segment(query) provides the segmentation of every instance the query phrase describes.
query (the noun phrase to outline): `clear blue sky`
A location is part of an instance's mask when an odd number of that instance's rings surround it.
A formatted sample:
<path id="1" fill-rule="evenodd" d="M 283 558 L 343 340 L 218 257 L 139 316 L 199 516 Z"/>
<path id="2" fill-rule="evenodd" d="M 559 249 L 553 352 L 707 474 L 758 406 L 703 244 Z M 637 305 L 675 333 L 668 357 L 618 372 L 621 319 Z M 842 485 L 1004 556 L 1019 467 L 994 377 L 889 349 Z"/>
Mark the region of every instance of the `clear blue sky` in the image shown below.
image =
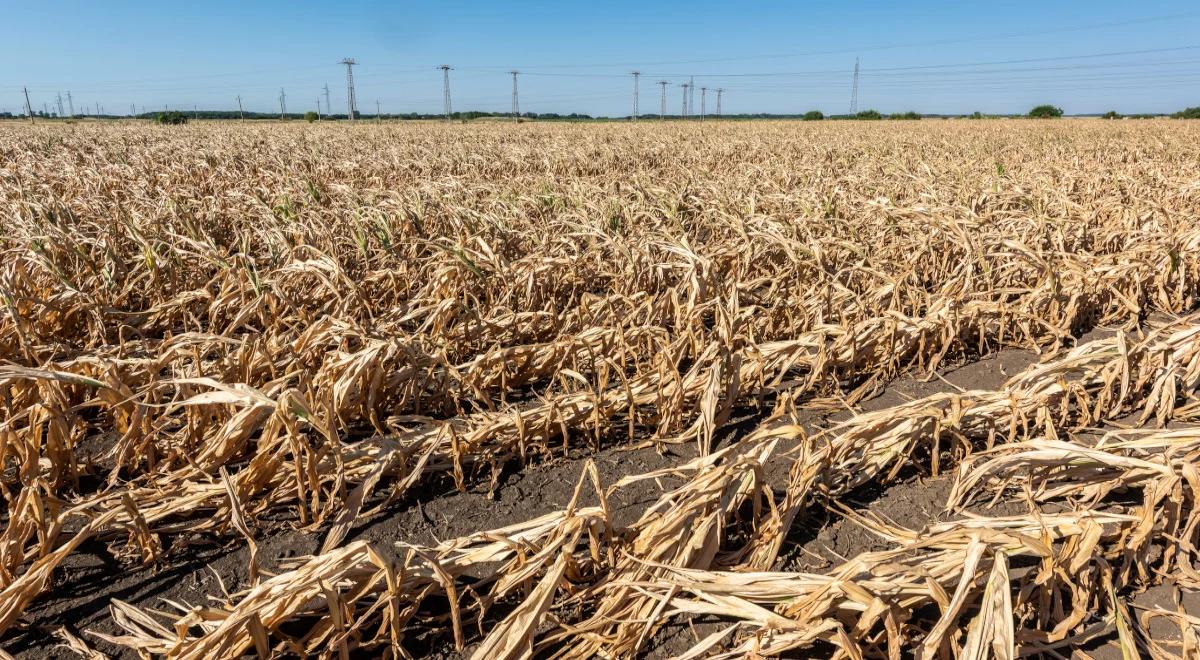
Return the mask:
<path id="1" fill-rule="evenodd" d="M 1200 4 L 1178 0 L 1162 2 L 882 2 L 532 1 L 356 2 L 259 0 L 174 2 L 0 0 L 0 110 L 22 111 L 21 87 L 28 85 L 34 110 L 71 90 L 77 111 L 100 102 L 109 113 L 127 113 L 132 103 L 151 111 L 166 106 L 234 109 L 240 93 L 248 110 L 278 111 L 278 89 L 285 88 L 291 113 L 315 108 L 322 85 L 330 85 L 334 111 L 345 112 L 344 56 L 357 57 L 356 78 L 360 113 L 374 114 L 377 99 L 385 112 L 439 112 L 442 103 L 440 63 L 452 64 L 454 109 L 508 110 L 510 102 L 509 68 L 519 67 L 522 111 L 627 115 L 630 111 L 631 69 L 642 69 L 641 104 L 643 113 L 658 112 L 661 80 L 669 80 L 669 112 L 679 112 L 681 83 L 694 74 L 697 86 L 725 87 L 724 112 L 847 111 L 855 56 L 863 58 L 859 108 L 932 112 L 1021 112 L 1042 101 L 1062 106 L 1069 113 L 1171 111 L 1200 104 Z"/>

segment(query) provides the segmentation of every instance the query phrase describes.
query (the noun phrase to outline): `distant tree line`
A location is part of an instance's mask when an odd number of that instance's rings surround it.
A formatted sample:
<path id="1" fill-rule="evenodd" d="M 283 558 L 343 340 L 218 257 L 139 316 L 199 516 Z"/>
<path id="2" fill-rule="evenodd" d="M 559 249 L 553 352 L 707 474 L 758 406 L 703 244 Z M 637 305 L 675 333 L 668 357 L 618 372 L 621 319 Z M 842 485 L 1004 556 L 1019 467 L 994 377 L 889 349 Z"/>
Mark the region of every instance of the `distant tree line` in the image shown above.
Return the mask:
<path id="1" fill-rule="evenodd" d="M 1064 116 L 1063 109 L 1052 105 L 1039 105 L 1024 115 L 986 114 L 978 111 L 968 115 L 950 114 L 924 114 L 912 111 L 887 115 L 871 109 L 852 114 L 826 115 L 817 109 L 801 113 L 750 113 L 721 115 L 722 120 L 801 119 L 807 121 L 819 121 L 827 119 L 880 120 L 918 120 L 924 118 L 962 118 L 977 119 L 1026 117 L 1037 118 L 1058 118 Z M 280 113 L 246 112 L 223 110 L 207 110 L 190 112 L 169 110 L 137 114 L 134 118 L 164 123 L 184 123 L 192 119 L 219 120 L 280 120 Z M 578 113 L 538 113 L 529 112 L 520 114 L 518 119 L 532 121 L 625 121 L 631 117 L 607 117 Z M 1160 117 L 1170 117 L 1180 119 L 1200 119 L 1200 107 L 1190 107 L 1172 114 L 1139 114 L 1123 115 L 1114 110 L 1095 116 L 1105 119 L 1140 119 Z M 384 114 L 379 116 L 356 113 L 356 120 L 368 121 L 376 119 L 393 120 L 436 120 L 446 118 L 442 113 L 406 113 Z M 453 112 L 450 118 L 455 121 L 468 121 L 487 118 L 511 119 L 511 113 L 478 111 Z M 324 120 L 343 121 L 347 119 L 347 114 L 323 114 L 308 111 L 300 113 L 288 113 L 282 117 L 289 120 Z M 639 118 L 645 120 L 667 119 L 683 119 L 681 115 L 642 114 Z M 75 118 L 122 119 L 128 116 L 114 115 L 77 114 Z M 27 119 L 25 113 L 0 112 L 0 119 Z M 44 119 L 62 119 L 53 112 L 34 111 L 34 117 Z M 171 116 L 171 121 L 164 121 L 164 116 Z M 706 119 L 717 119 L 712 114 Z M 699 119 L 693 115 L 690 119 Z"/>

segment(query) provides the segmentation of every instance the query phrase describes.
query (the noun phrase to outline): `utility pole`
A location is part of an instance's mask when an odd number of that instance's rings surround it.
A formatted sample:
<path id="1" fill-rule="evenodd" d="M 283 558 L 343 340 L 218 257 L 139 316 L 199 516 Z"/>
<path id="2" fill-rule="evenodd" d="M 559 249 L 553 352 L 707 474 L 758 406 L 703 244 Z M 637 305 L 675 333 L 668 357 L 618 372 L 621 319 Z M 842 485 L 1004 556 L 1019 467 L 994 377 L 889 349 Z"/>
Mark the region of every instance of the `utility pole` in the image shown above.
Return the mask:
<path id="1" fill-rule="evenodd" d="M 320 98 L 319 96 L 316 102 L 317 114 L 317 120 L 322 122 L 322 115 Z"/>
<path id="2" fill-rule="evenodd" d="M 74 110 L 72 96 L 70 91 L 67 92 L 69 116 L 74 119 Z"/>
<path id="3" fill-rule="evenodd" d="M 688 82 L 680 85 L 682 89 L 681 117 L 685 120 L 688 116 L 688 95 L 689 87 Z"/>
<path id="4" fill-rule="evenodd" d="M 351 122 L 355 119 L 356 109 L 357 111 L 352 67 L 358 63 L 354 58 L 345 58 L 340 62 L 346 66 L 347 78 L 347 96 L 348 118 Z"/>
<path id="5" fill-rule="evenodd" d="M 380 101 L 377 99 L 376 103 L 377 107 L 377 114 L 376 116 L 377 122 L 381 121 L 381 108 Z"/>
<path id="6" fill-rule="evenodd" d="M 239 121 L 244 122 L 244 113 L 242 103 L 242 99 L 240 95 L 238 95 L 237 98 L 239 113 Z"/>
<path id="7" fill-rule="evenodd" d="M 196 105 L 194 103 L 193 110 L 193 120 L 198 120 L 198 110 Z"/>
<path id="8" fill-rule="evenodd" d="M 286 120 L 286 96 L 285 92 L 283 88 L 281 88 L 279 97 L 281 109 L 281 120 Z"/>
<path id="9" fill-rule="evenodd" d="M 703 123 L 706 112 L 706 98 L 707 88 L 702 86 L 701 91 L 700 120 Z"/>
<path id="10" fill-rule="evenodd" d="M 514 123 L 519 121 L 519 113 L 518 79 L 519 71 L 515 70 L 512 70 L 508 72 L 512 77 L 512 107 L 511 112 Z"/>
<path id="11" fill-rule="evenodd" d="M 632 72 L 634 86 L 633 89 L 633 96 L 632 121 L 636 122 L 639 117 L 639 91 L 640 85 L 639 81 L 641 75 L 639 71 L 634 71 Z"/>
<path id="12" fill-rule="evenodd" d="M 57 105 L 58 115 L 60 118 L 65 116 L 63 104 L 62 97 L 61 93 L 58 93 L 56 101 Z"/>
<path id="13" fill-rule="evenodd" d="M 437 67 L 443 71 L 444 113 L 446 121 L 450 121 L 452 112 L 451 94 L 450 90 L 449 71 L 453 68 L 449 65 L 444 64 Z"/>
<path id="14" fill-rule="evenodd" d="M 34 121 L 32 108 L 30 102 L 27 87 L 23 89 L 25 100 L 26 114 L 32 124 L 33 120 Z"/>
<path id="15" fill-rule="evenodd" d="M 718 118 L 722 116 L 722 97 L 724 90 L 723 88 L 717 88 L 716 115 Z"/>
<path id="16" fill-rule="evenodd" d="M 329 89 L 328 84 L 325 84 L 323 89 L 324 93 L 325 101 L 325 106 L 326 114 L 332 115 L 332 109 L 330 101 L 330 93 Z M 319 105 L 319 99 L 318 101 L 318 107 Z"/>
<path id="17" fill-rule="evenodd" d="M 853 74 L 852 93 L 850 109 L 850 115 L 856 115 L 858 111 L 859 81 L 860 71 L 860 61 L 858 57 L 856 57 L 855 65 Z"/>
<path id="18" fill-rule="evenodd" d="M 669 85 L 669 81 L 660 81 L 657 83 L 661 88 L 661 100 L 660 119 L 665 119 L 667 114 L 667 86 Z"/>

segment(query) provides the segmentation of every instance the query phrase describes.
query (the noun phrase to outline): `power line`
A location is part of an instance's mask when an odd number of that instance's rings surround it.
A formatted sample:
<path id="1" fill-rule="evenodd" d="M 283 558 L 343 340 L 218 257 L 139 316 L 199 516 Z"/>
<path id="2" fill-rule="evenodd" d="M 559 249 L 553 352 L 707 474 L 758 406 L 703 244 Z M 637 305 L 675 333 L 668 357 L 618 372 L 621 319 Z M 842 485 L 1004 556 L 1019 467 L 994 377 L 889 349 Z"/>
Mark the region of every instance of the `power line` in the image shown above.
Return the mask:
<path id="1" fill-rule="evenodd" d="M 1016 59 L 963 63 L 922 65 L 881 68 L 873 68 L 869 75 L 873 77 L 898 72 L 944 69 L 984 67 L 996 65 L 1062 61 L 1185 51 L 1200 49 L 1200 45 L 1187 45 L 1175 47 L 1105 52 L 1053 57 Z M 765 72 L 719 73 L 715 72 L 694 75 L 703 78 L 780 77 L 806 76 L 827 74 L 832 75 L 842 75 L 844 70 L 832 69 L 815 69 L 813 70 Z M 524 75 L 548 77 L 586 78 L 591 77 L 620 78 L 627 74 L 613 73 L 561 73 L 538 71 L 534 68 L 522 69 Z M 1151 66 L 1159 63 L 1146 62 L 1142 63 L 1106 63 L 1095 65 L 1085 65 L 1099 68 L 1110 67 Z M 653 75 L 664 77 L 680 76 L 685 74 L 654 71 Z M 1193 60 L 1184 60 L 1176 62 L 1168 61 L 1160 64 L 1186 63 Z M 476 69 L 482 71 L 498 69 Z"/>
<path id="2" fill-rule="evenodd" d="M 902 49 L 1001 40 L 1112 28 L 1158 22 L 1171 21 L 1200 16 L 1200 12 L 1185 12 L 1130 20 L 1052 28 L 1039 30 L 922 41 L 896 43 L 874 46 L 857 45 L 838 49 L 730 57 L 632 63 L 628 62 L 615 62 L 599 64 L 572 64 L 546 65 L 541 68 L 597 68 L 712 63 L 793 58 Z"/>

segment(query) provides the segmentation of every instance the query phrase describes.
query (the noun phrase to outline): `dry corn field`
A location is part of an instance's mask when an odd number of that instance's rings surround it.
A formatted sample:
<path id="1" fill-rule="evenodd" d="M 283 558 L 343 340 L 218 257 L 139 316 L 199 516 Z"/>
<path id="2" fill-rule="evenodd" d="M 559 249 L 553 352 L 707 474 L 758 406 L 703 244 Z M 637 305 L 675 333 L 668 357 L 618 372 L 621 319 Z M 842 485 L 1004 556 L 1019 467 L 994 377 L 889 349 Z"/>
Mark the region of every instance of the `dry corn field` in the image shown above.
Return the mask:
<path id="1" fill-rule="evenodd" d="M 75 124 L 0 124 L 0 495 L 0 647 L 14 657 L 612 658 L 791 657 L 958 659 L 1200 657 L 1200 124 L 1178 121 L 928 121 L 917 122 L 546 124 Z"/>

